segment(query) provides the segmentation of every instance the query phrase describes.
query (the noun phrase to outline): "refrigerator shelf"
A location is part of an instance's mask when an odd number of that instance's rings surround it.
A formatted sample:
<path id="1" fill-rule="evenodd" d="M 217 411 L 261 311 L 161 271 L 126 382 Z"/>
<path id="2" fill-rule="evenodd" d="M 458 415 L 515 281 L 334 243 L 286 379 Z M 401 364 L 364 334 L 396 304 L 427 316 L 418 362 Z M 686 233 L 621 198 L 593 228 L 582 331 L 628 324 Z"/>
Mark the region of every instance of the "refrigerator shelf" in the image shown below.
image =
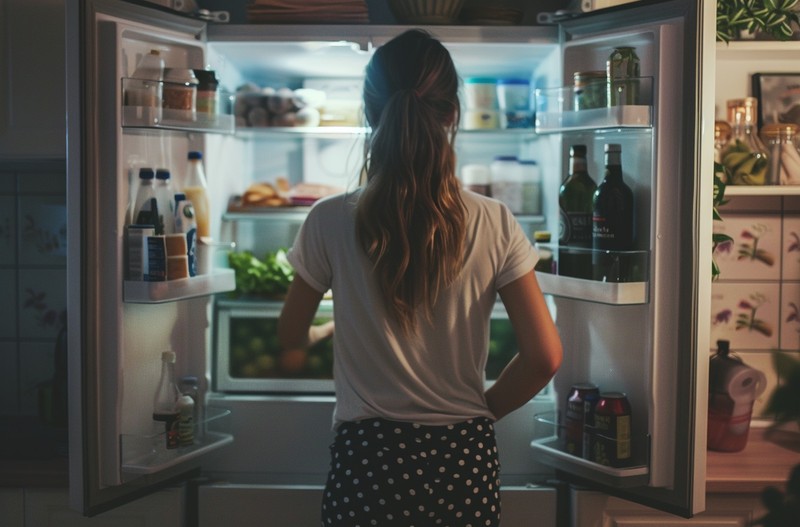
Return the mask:
<path id="1" fill-rule="evenodd" d="M 180 110 L 173 110 L 148 107 L 123 106 L 122 119 L 122 127 L 126 129 L 151 130 L 165 130 L 189 132 L 232 134 L 234 129 L 234 119 L 232 115 L 215 115 L 196 113 L 193 116 L 191 112 Z"/>
<path id="2" fill-rule="evenodd" d="M 152 474 L 191 460 L 233 442 L 233 437 L 230 433 L 207 429 L 203 434 L 202 439 L 197 439 L 194 444 L 171 450 L 161 448 L 165 443 L 166 439 L 164 433 L 149 435 L 122 434 L 120 439 L 122 452 L 122 472 L 131 475 L 145 475 Z M 204 427 L 217 426 L 221 429 L 220 423 L 226 423 L 222 426 L 230 426 L 226 418 L 231 414 L 230 410 L 212 407 L 207 407 L 209 417 L 203 422 Z"/>
<path id="3" fill-rule="evenodd" d="M 601 108 L 577 111 L 553 112 L 536 112 L 536 132 L 540 134 L 619 128 L 651 128 L 653 124 L 652 119 L 652 106 L 629 105 L 606 108 Z"/>
<path id="4" fill-rule="evenodd" d="M 155 282 L 125 280 L 123 294 L 125 302 L 134 303 L 146 303 L 151 304 L 169 302 L 210 295 L 235 290 L 235 272 L 231 269 L 215 269 L 213 273 L 175 280 Z"/>

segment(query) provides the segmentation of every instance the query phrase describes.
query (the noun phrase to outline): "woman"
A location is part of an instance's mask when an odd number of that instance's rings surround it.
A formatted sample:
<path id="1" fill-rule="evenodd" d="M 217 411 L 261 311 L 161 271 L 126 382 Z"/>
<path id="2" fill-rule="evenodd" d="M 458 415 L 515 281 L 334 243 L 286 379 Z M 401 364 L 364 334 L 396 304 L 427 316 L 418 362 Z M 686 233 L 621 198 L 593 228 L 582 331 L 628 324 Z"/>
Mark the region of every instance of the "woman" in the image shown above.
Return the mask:
<path id="1" fill-rule="evenodd" d="M 331 465 L 322 505 L 323 525 L 417 525 L 498 525 L 500 513 L 498 464 L 493 423 L 529 400 L 547 384 L 561 363 L 561 343 L 533 272 L 537 255 L 512 214 L 501 203 L 461 189 L 455 174 L 456 164 L 453 142 L 459 116 L 458 77 L 448 51 L 424 31 L 410 30 L 378 48 L 366 69 L 363 108 L 372 131 L 366 146 L 365 185 L 351 192 L 321 200 L 312 208 L 288 256 L 296 271 L 280 318 L 278 332 L 284 350 L 303 348 L 331 335 L 334 341 L 336 404 L 333 417 L 336 437 L 331 448 Z M 489 337 L 489 318 L 499 292 L 519 341 L 519 351 L 490 389 L 483 389 Z M 310 325 L 323 295 L 330 288 L 334 296 L 334 325 Z"/>

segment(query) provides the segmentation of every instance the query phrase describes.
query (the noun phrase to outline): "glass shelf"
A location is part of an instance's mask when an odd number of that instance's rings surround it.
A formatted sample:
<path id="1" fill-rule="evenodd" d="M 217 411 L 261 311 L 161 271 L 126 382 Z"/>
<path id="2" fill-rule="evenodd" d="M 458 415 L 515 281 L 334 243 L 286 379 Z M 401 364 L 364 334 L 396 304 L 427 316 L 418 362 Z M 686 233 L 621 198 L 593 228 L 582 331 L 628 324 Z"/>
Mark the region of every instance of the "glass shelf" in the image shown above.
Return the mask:
<path id="1" fill-rule="evenodd" d="M 122 473 L 135 476 L 153 474 L 196 458 L 204 454 L 233 442 L 233 436 L 228 432 L 230 428 L 229 418 L 230 410 L 208 406 L 207 411 L 207 418 L 195 430 L 195 440 L 193 444 L 169 450 L 165 448 L 166 441 L 165 433 L 147 435 L 121 434 Z M 201 427 L 205 429 L 200 434 Z"/>
<path id="2" fill-rule="evenodd" d="M 147 303 L 152 304 L 170 302 L 231 291 L 235 290 L 235 272 L 231 269 L 218 268 L 211 273 L 181 279 L 165 281 L 132 281 L 127 279 L 124 283 L 123 296 L 125 302 L 134 303 Z"/>
<path id="3" fill-rule="evenodd" d="M 301 222 L 305 220 L 307 214 L 311 207 L 253 207 L 251 211 L 239 212 L 241 211 L 229 211 L 222 214 L 222 221 L 282 221 Z"/>
<path id="4" fill-rule="evenodd" d="M 649 457 L 648 451 L 649 441 L 646 436 L 633 440 L 634 454 L 636 456 L 636 447 L 640 449 L 638 458 L 633 459 L 633 464 L 622 467 L 612 467 L 597 463 L 569 453 L 564 450 L 563 425 L 557 424 L 554 412 L 534 415 L 535 426 L 544 426 L 552 432 L 549 436 L 532 441 L 530 446 L 537 454 L 537 459 L 549 466 L 562 470 L 591 481 L 605 485 L 623 488 L 642 486 L 649 483 L 649 467 L 646 461 Z"/>

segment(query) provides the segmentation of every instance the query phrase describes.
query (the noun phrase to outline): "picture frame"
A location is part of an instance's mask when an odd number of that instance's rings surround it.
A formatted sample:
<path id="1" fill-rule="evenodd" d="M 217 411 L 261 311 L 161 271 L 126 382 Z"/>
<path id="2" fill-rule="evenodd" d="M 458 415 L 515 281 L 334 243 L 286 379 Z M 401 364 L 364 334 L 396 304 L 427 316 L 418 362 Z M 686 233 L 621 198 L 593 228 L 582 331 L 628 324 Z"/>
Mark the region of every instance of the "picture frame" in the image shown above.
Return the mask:
<path id="1" fill-rule="evenodd" d="M 758 101 L 757 123 L 759 131 L 765 124 L 778 123 L 794 123 L 800 125 L 800 72 L 770 73 L 756 73 L 752 75 L 752 94 Z"/>

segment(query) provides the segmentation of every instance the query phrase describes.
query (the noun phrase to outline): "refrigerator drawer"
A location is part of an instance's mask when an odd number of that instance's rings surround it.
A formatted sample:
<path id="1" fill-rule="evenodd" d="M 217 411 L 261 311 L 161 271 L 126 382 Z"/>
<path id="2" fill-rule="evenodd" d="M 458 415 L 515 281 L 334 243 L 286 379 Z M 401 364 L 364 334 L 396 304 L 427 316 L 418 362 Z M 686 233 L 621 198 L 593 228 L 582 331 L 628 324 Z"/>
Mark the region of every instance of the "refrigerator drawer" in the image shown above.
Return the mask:
<path id="1" fill-rule="evenodd" d="M 263 300 L 231 300 L 218 298 L 215 303 L 214 326 L 214 378 L 216 391 L 227 393 L 333 393 L 333 350 L 331 341 L 318 344 L 304 353 L 286 355 L 281 352 L 277 339 L 277 323 L 282 307 L 281 301 Z M 505 366 L 518 351 L 516 338 L 502 303 L 498 302 L 491 318 L 489 352 L 486 369 L 486 378 L 490 382 L 497 377 Z M 319 323 L 333 318 L 333 301 L 323 299 L 314 322 Z"/>

